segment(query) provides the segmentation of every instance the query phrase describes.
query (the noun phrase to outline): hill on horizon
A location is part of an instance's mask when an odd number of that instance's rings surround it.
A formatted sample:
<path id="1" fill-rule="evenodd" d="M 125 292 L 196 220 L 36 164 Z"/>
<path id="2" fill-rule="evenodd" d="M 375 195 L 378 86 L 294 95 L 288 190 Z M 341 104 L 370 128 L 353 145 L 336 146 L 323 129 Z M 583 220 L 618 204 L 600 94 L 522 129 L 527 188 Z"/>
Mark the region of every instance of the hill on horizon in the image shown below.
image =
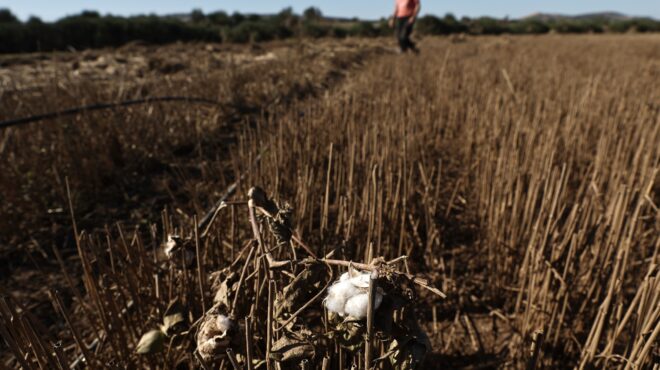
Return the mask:
<path id="1" fill-rule="evenodd" d="M 648 19 L 655 20 L 655 18 L 648 16 L 635 16 L 613 11 L 596 12 L 579 14 L 574 15 L 558 13 L 551 13 L 537 12 L 524 17 L 519 18 L 519 20 L 537 20 L 547 22 L 566 20 L 594 20 L 617 21 L 622 21 L 638 19 Z M 335 16 L 323 14 L 321 18 L 327 21 L 342 22 L 354 22 L 358 21 L 373 22 L 377 22 L 382 19 L 367 19 L 356 17 L 347 17 Z M 178 19 L 185 22 L 191 21 L 191 13 L 165 14 L 161 17 Z M 243 15 L 273 16 L 277 13 L 262 14 L 255 13 L 246 13 Z M 439 14 L 426 14 L 438 17 L 443 17 Z M 469 17 L 475 19 L 481 17 Z"/>
<path id="2" fill-rule="evenodd" d="M 597 12 L 574 15 L 570 15 L 555 13 L 543 13 L 541 12 L 532 14 L 520 19 L 527 20 L 534 19 L 542 21 L 574 20 L 596 20 L 619 21 L 644 18 L 652 19 L 652 17 L 634 16 L 627 15 L 619 12 L 609 11 Z"/>

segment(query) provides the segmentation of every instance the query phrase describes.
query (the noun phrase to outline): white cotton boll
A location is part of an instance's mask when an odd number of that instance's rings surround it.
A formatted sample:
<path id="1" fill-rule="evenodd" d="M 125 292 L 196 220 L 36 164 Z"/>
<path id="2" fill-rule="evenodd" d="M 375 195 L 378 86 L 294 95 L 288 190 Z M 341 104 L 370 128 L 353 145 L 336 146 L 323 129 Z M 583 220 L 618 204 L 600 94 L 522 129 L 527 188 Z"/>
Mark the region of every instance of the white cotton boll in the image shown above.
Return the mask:
<path id="1" fill-rule="evenodd" d="M 363 318 L 367 316 L 368 294 L 360 294 L 351 298 L 346 302 L 345 309 L 346 314 L 351 317 L 359 319 Z"/>
<path id="2" fill-rule="evenodd" d="M 328 294 L 324 301 L 326 308 L 331 312 L 337 313 L 341 316 L 349 316 L 360 319 L 366 317 L 366 313 L 368 302 L 368 292 L 370 284 L 370 273 L 363 273 L 354 269 L 349 269 L 349 272 L 342 274 L 337 282 L 334 283 L 328 290 Z M 382 300 L 382 291 L 377 291 L 375 297 L 375 308 L 378 308 Z"/>
<path id="3" fill-rule="evenodd" d="M 345 298 L 348 299 L 356 295 L 363 293 L 363 291 L 353 284 L 352 284 L 350 280 L 342 283 L 343 287 L 343 293 Z"/>
<path id="4" fill-rule="evenodd" d="M 328 311 L 336 313 L 342 316 L 344 315 L 344 307 L 347 301 L 342 297 L 335 294 L 331 295 L 329 294 L 324 301 L 324 303 Z"/>
<path id="5" fill-rule="evenodd" d="M 328 290 L 328 295 L 325 300 L 325 305 L 329 311 L 337 313 L 343 316 L 344 314 L 344 308 L 347 299 L 353 296 L 358 293 L 353 285 L 347 280 L 340 280 L 331 286 Z"/>
<path id="6" fill-rule="evenodd" d="M 223 332 L 224 335 L 226 335 L 226 332 L 230 330 L 233 324 L 232 320 L 225 316 L 221 314 L 217 316 L 216 321 L 216 327 L 219 331 Z"/>
<path id="7" fill-rule="evenodd" d="M 343 282 L 339 281 L 341 282 L 336 282 L 331 286 L 328 289 L 328 296 L 330 296 L 343 297 L 343 293 L 344 289 L 343 286 Z"/>
<path id="8" fill-rule="evenodd" d="M 354 277 L 350 279 L 350 281 L 355 287 L 362 288 L 366 288 L 368 289 L 370 282 L 370 274 L 368 273 L 364 273 L 366 274 L 361 274 Z"/>
<path id="9" fill-rule="evenodd" d="M 359 319 L 365 318 L 367 316 L 368 302 L 368 294 L 364 293 L 355 296 L 349 299 L 346 303 L 345 309 L 345 313 L 349 316 Z M 374 302 L 374 309 L 377 309 L 380 305 L 382 301 L 382 294 L 376 292 Z"/>
<path id="10" fill-rule="evenodd" d="M 353 284 L 352 284 L 350 280 L 343 280 L 345 281 L 340 281 L 336 283 L 329 289 L 329 293 L 341 297 L 345 300 L 350 298 L 362 292 Z"/>
<path id="11" fill-rule="evenodd" d="M 362 292 L 359 289 L 353 285 L 349 279 L 341 280 L 341 276 L 339 281 L 337 282 L 328 289 L 328 294 L 324 302 L 328 310 L 336 313 L 344 317 L 345 313 L 344 308 L 348 299 Z"/>
<path id="12" fill-rule="evenodd" d="M 175 235 L 168 235 L 168 239 L 165 245 L 165 253 L 168 258 L 173 258 L 174 252 L 174 250 L 177 246 L 177 239 L 179 239 L 179 237 Z"/>

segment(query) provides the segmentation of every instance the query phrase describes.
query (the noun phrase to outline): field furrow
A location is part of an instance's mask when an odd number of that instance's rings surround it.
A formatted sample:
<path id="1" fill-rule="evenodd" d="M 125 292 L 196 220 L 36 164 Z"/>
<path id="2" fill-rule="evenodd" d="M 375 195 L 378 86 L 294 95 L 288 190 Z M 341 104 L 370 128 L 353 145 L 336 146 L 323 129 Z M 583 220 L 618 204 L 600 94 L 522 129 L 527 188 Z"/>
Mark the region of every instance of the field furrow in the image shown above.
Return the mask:
<path id="1" fill-rule="evenodd" d="M 660 40 L 657 35 L 559 36 L 537 37 L 425 38 L 419 55 L 396 55 L 383 40 L 272 45 L 263 50 L 190 51 L 182 69 L 142 71 L 108 65 L 101 74 L 103 84 L 68 76 L 58 85 L 24 71 L 0 101 L 0 118 L 13 118 L 89 103 L 147 96 L 183 95 L 215 99 L 219 105 L 157 104 L 95 112 L 0 131 L 2 178 L 1 256 L 10 268 L 4 273 L 0 314 L 10 367 L 59 365 L 84 360 L 90 367 L 155 368 L 229 367 L 232 359 L 245 368 L 366 368 L 365 361 L 375 359 L 377 368 L 653 368 L 660 358 L 660 112 Z M 331 302 L 340 285 L 331 285 L 346 269 L 378 272 L 378 279 L 357 288 L 364 298 L 373 293 L 373 318 L 346 304 L 337 309 Z M 145 350 L 144 333 L 162 327 L 155 334 L 163 343 Z M 220 335 L 209 328 L 226 315 L 233 324 Z M 136 58 L 140 47 L 126 56 L 115 50 L 103 59 Z M 51 70 L 69 70 L 55 62 L 38 61 Z M 110 66 L 126 78 L 107 77 Z M 78 68 L 89 68 L 83 54 Z M 221 198 L 234 183 L 236 192 Z M 48 349 L 61 340 L 59 352 Z"/>

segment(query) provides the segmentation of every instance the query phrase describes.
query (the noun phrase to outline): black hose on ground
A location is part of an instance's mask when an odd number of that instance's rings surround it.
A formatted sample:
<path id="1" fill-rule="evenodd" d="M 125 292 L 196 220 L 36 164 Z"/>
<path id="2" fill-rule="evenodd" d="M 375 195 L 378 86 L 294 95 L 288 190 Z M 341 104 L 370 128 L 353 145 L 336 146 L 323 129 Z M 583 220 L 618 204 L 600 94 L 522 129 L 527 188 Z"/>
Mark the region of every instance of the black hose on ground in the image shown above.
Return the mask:
<path id="1" fill-rule="evenodd" d="M 0 121 L 0 129 L 56 118 L 65 116 L 69 116 L 87 112 L 128 106 L 161 102 L 183 102 L 199 104 L 216 105 L 221 105 L 216 101 L 204 98 L 187 97 L 177 96 L 166 96 L 164 97 L 154 97 L 141 99 L 129 100 L 112 103 L 101 103 L 68 109 L 60 111 L 41 114 L 20 118 Z"/>

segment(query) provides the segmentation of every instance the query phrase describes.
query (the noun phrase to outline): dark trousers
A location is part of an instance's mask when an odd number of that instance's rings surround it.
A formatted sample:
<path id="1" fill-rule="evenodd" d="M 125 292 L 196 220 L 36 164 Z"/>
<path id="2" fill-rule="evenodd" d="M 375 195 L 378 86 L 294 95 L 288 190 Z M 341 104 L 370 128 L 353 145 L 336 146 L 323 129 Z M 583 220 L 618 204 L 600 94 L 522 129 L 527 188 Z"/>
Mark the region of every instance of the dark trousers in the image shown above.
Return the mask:
<path id="1" fill-rule="evenodd" d="M 407 50 L 411 50 L 415 51 L 416 47 L 415 43 L 410 39 L 413 29 L 413 24 L 408 24 L 410 17 L 401 17 L 396 19 L 395 26 L 396 37 L 397 37 L 401 51 L 406 52 Z"/>

